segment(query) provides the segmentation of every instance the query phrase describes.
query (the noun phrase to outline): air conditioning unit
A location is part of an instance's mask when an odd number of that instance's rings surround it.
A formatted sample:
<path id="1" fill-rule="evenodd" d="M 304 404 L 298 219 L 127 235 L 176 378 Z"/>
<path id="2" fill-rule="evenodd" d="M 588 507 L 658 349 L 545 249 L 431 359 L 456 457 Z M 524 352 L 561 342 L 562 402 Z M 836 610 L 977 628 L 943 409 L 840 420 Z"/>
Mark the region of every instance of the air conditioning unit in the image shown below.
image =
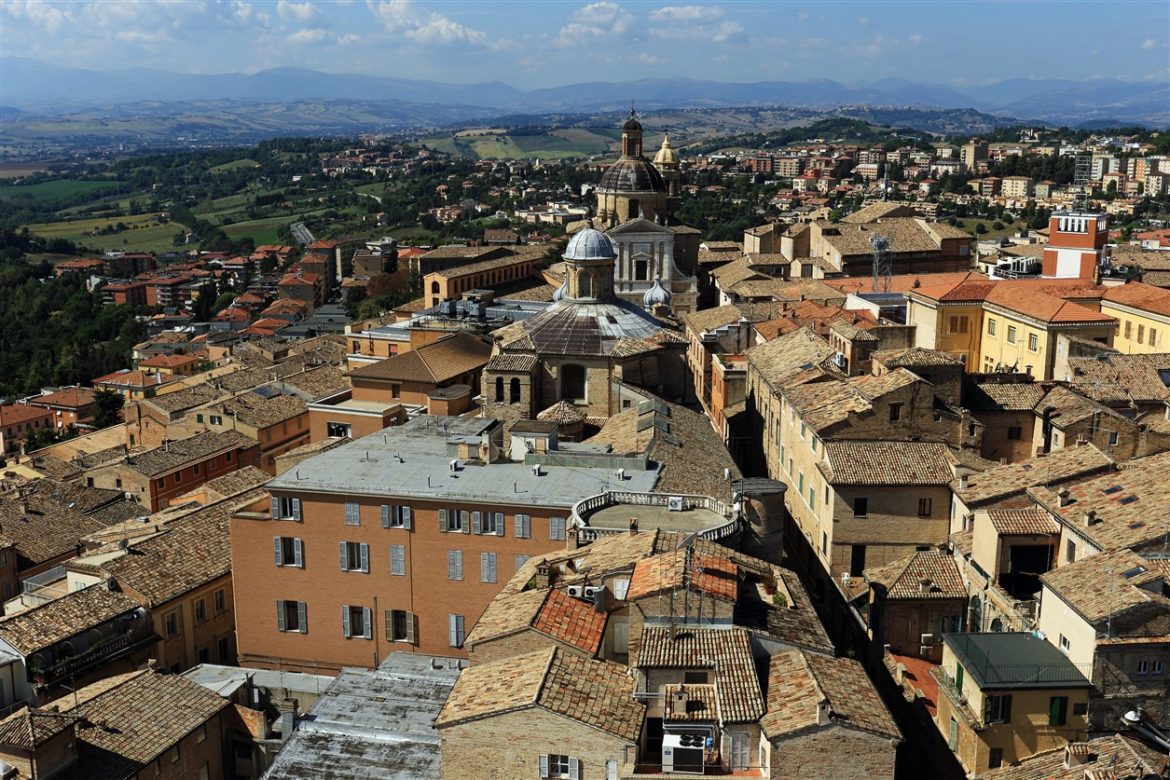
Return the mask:
<path id="1" fill-rule="evenodd" d="M 931 645 L 936 643 L 939 639 L 935 634 L 931 633 L 924 633 L 920 635 L 920 645 Z"/>
<path id="2" fill-rule="evenodd" d="M 933 645 L 925 644 L 919 646 L 919 653 L 924 656 L 930 654 L 933 649 Z"/>
<path id="3" fill-rule="evenodd" d="M 680 496 L 673 496 L 668 498 L 668 511 L 684 511 L 684 499 Z"/>
<path id="4" fill-rule="evenodd" d="M 566 590 L 569 596 L 577 598 L 583 598 L 585 587 L 578 585 L 569 585 Z"/>
<path id="5" fill-rule="evenodd" d="M 598 591 L 604 590 L 604 586 L 584 586 L 582 589 L 582 596 L 587 600 L 594 600 Z"/>
<path id="6" fill-rule="evenodd" d="M 835 352 L 832 357 L 832 361 L 835 366 L 840 369 L 845 369 L 847 365 L 847 358 L 842 352 Z"/>
<path id="7" fill-rule="evenodd" d="M 662 746 L 662 769 L 664 773 L 676 773 L 699 774 L 704 774 L 705 740 L 701 734 L 664 734 Z"/>

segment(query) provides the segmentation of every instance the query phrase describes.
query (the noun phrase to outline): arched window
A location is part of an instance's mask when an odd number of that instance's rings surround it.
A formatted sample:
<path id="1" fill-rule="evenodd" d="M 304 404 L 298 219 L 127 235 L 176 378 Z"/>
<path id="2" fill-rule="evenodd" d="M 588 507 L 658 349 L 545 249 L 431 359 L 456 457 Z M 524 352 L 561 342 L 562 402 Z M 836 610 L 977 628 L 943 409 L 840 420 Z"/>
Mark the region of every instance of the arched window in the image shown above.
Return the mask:
<path id="1" fill-rule="evenodd" d="M 433 281 L 431 285 L 431 290 L 432 294 L 436 294 L 440 292 L 440 285 L 438 281 Z"/>
<path id="2" fill-rule="evenodd" d="M 512 378 L 510 381 L 509 403 L 515 404 L 520 402 L 521 398 L 521 383 L 519 378 Z"/>
<path id="3" fill-rule="evenodd" d="M 589 272 L 581 271 L 578 276 L 578 296 L 584 298 L 592 297 L 592 276 Z"/>
<path id="4" fill-rule="evenodd" d="M 579 401 L 586 401 L 586 372 L 583 366 L 575 364 L 568 364 L 561 367 L 560 371 L 561 381 L 561 396 L 562 400 Z"/>
<path id="5" fill-rule="evenodd" d="M 504 398 L 504 381 L 503 377 L 497 377 L 495 380 L 495 402 L 503 402 Z"/>

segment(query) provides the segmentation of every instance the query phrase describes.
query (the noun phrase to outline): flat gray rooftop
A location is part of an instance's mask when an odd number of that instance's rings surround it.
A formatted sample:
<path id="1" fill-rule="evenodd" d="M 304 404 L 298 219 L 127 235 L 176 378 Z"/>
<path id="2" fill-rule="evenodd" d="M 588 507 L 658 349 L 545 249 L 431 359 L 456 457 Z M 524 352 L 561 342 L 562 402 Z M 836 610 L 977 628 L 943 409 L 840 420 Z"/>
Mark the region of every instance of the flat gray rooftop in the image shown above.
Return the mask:
<path id="1" fill-rule="evenodd" d="M 440 776 L 440 754 L 439 735 L 432 724 L 460 673 L 459 664 L 455 660 L 403 653 L 393 653 L 375 670 L 344 668 L 299 723 L 264 776 L 272 780 L 287 778 L 397 780 Z"/>
<path id="2" fill-rule="evenodd" d="M 205 687 L 226 698 L 230 696 L 250 679 L 254 686 L 274 690 L 286 689 L 290 691 L 320 694 L 333 682 L 334 678 L 330 676 L 288 672 L 264 669 L 235 667 L 211 664 L 199 664 L 181 675 L 187 679 Z"/>
<path id="3" fill-rule="evenodd" d="M 594 511 L 586 516 L 586 522 L 589 527 L 628 529 L 630 517 L 638 517 L 639 531 L 647 531 L 657 529 L 687 532 L 698 532 L 723 525 L 729 521 L 722 515 L 703 508 L 694 508 L 681 511 L 671 511 L 665 506 L 638 505 L 632 504 L 615 504 Z"/>
<path id="4" fill-rule="evenodd" d="M 624 480 L 619 481 L 611 458 L 601 457 L 597 466 L 543 464 L 540 477 L 535 475 L 531 466 L 507 461 L 483 465 L 461 465 L 458 471 L 451 472 L 447 440 L 480 436 L 496 423 L 491 419 L 419 415 L 398 426 L 370 435 L 308 459 L 268 483 L 270 490 L 367 495 L 480 502 L 508 506 L 540 506 L 569 509 L 581 499 L 612 489 L 634 492 L 650 492 L 658 481 L 659 469 L 633 470 L 627 467 Z M 580 463 L 581 454 L 574 455 L 574 463 Z"/>

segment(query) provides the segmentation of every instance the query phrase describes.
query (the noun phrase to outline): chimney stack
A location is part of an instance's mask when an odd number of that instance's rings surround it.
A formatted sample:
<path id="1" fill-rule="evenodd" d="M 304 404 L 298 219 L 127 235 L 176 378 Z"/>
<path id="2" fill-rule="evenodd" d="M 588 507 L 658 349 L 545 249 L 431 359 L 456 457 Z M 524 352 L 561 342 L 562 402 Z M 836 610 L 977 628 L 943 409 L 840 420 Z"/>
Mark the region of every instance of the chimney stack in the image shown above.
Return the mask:
<path id="1" fill-rule="evenodd" d="M 1068 506 L 1071 502 L 1071 493 L 1066 487 L 1057 492 L 1058 500 L 1058 506 L 1062 508 Z"/>
<path id="2" fill-rule="evenodd" d="M 295 723 L 298 709 L 298 700 L 294 698 L 284 698 L 278 706 L 281 729 L 281 743 L 287 742 L 295 727 Z"/>
<path id="3" fill-rule="evenodd" d="M 631 517 L 629 521 L 629 535 L 636 535 L 638 532 L 638 517 Z"/>
<path id="4" fill-rule="evenodd" d="M 1095 510 L 1089 510 L 1085 512 L 1084 518 L 1084 522 L 1086 526 L 1091 526 L 1098 522 L 1097 516 Z"/>

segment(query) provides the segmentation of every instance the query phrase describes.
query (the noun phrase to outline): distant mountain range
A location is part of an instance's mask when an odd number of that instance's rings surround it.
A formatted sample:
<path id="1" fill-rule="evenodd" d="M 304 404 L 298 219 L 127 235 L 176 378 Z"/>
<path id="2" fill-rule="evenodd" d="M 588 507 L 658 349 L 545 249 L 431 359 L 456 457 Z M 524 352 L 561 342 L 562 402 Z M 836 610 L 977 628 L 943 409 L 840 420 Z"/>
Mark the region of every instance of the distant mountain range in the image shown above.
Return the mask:
<path id="1" fill-rule="evenodd" d="M 225 100 L 258 103 L 334 100 L 388 101 L 466 109 L 467 120 L 495 114 L 614 111 L 634 103 L 643 109 L 786 105 L 819 109 L 860 105 L 915 108 L 974 109 L 989 115 L 1068 126 L 1139 125 L 1170 128 L 1170 83 L 1017 79 L 960 88 L 891 78 L 852 86 L 829 80 L 738 82 L 722 82 L 687 79 L 646 79 L 621 83 L 593 82 L 524 91 L 501 82 L 454 84 L 378 76 L 328 73 L 298 68 L 276 68 L 252 74 L 194 75 L 142 68 L 102 71 L 68 68 L 12 56 L 0 59 L 0 103 L 34 115 L 51 116 L 92 107 L 158 101 L 172 103 Z M 446 121 L 463 111 L 443 111 Z"/>

